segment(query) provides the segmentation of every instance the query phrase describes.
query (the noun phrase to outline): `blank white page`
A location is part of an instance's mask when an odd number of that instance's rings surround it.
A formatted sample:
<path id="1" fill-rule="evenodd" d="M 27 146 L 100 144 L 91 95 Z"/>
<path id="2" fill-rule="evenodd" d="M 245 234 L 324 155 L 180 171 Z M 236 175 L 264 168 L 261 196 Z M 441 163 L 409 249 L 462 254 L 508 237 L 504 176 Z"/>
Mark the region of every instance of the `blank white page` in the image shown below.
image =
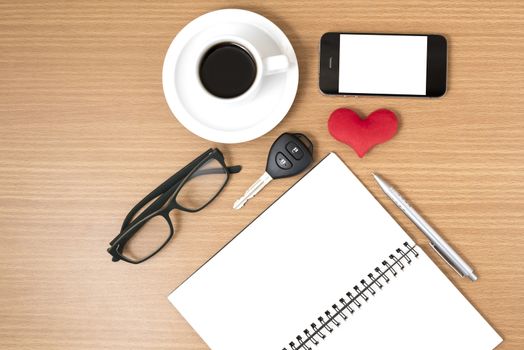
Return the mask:
<path id="1" fill-rule="evenodd" d="M 261 350 L 289 348 L 289 343 L 298 335 L 342 297 L 385 260 L 406 242 L 412 246 L 416 245 L 335 154 L 330 154 L 181 285 L 168 298 L 212 350 Z M 418 349 L 429 344 L 436 348 L 453 347 L 453 340 L 461 336 L 445 334 L 450 326 L 462 329 L 461 337 L 472 340 L 473 336 L 486 340 L 483 347 L 467 347 L 471 349 L 491 349 L 501 339 L 424 254 L 419 254 L 419 258 L 415 259 L 388 284 L 323 341 L 319 344 L 318 349 L 339 350 L 355 343 L 361 348 L 363 343 L 354 340 L 375 338 L 385 325 L 380 320 L 393 319 L 387 325 L 389 332 L 402 335 L 404 349 Z M 426 343 L 411 342 L 417 329 L 409 325 L 420 322 L 436 329 L 432 339 Z M 407 313 L 400 312 L 389 314 L 391 308 L 410 301 L 409 295 L 417 300 L 416 308 Z M 440 316 L 434 317 L 431 310 L 436 309 L 449 315 L 446 327 L 442 328 Z M 360 318 L 362 327 L 359 331 L 359 337 L 353 337 Z M 419 307 L 425 301 L 433 306 L 424 308 Z M 462 322 L 476 321 L 470 326 L 465 326 Z M 447 300 L 440 299 L 437 293 L 443 293 Z M 427 295 L 421 299 L 418 288 Z"/>

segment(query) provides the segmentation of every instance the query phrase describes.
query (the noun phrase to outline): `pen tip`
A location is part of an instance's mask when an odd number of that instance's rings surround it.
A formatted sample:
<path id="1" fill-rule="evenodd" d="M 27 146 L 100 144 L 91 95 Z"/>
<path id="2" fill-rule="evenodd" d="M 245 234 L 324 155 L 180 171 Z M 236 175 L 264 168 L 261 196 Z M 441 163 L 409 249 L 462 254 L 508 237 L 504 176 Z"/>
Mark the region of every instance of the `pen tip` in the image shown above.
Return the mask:
<path id="1" fill-rule="evenodd" d="M 477 281 L 478 279 L 478 278 L 472 271 L 469 276 L 469 277 L 471 280 L 472 281 Z"/>

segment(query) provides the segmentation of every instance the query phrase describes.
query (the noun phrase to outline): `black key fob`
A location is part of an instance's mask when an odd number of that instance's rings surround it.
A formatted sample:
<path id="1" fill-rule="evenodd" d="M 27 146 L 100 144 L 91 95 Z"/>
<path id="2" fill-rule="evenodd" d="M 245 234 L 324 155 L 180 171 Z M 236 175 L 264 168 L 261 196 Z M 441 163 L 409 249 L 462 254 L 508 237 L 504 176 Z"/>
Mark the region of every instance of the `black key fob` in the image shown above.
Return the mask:
<path id="1" fill-rule="evenodd" d="M 296 175 L 305 170 L 312 162 L 313 158 L 312 154 L 313 150 L 313 144 L 306 136 L 300 133 L 284 133 L 278 137 L 271 147 L 268 157 L 266 167 L 266 171 L 273 179 L 284 178 Z"/>

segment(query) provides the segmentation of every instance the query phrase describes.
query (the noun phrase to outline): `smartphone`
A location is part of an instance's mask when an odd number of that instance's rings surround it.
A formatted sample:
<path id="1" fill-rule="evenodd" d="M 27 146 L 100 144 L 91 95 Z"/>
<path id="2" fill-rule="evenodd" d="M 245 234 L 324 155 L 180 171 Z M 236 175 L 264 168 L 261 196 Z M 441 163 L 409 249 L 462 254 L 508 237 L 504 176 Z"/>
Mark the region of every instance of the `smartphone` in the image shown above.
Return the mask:
<path id="1" fill-rule="evenodd" d="M 445 94 L 447 75 L 447 42 L 444 36 L 436 35 L 388 34 L 346 33 L 329 32 L 322 36 L 320 44 L 320 66 L 319 87 L 324 94 L 333 95 L 366 95 L 440 97 Z"/>

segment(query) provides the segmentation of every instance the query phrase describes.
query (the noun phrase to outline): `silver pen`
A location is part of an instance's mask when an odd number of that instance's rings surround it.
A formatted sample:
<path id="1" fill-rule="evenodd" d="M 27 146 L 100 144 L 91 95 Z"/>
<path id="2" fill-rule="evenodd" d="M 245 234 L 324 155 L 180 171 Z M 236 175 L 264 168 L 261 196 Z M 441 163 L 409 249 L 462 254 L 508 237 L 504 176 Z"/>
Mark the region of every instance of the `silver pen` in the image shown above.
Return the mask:
<path id="1" fill-rule="evenodd" d="M 383 191 L 401 210 L 424 234 L 429 239 L 431 247 L 462 277 L 468 277 L 473 281 L 477 281 L 477 277 L 474 273 L 473 270 L 458 254 L 450 245 L 446 243 L 442 237 L 413 209 L 392 186 L 379 176 L 373 172 L 373 177 Z"/>

